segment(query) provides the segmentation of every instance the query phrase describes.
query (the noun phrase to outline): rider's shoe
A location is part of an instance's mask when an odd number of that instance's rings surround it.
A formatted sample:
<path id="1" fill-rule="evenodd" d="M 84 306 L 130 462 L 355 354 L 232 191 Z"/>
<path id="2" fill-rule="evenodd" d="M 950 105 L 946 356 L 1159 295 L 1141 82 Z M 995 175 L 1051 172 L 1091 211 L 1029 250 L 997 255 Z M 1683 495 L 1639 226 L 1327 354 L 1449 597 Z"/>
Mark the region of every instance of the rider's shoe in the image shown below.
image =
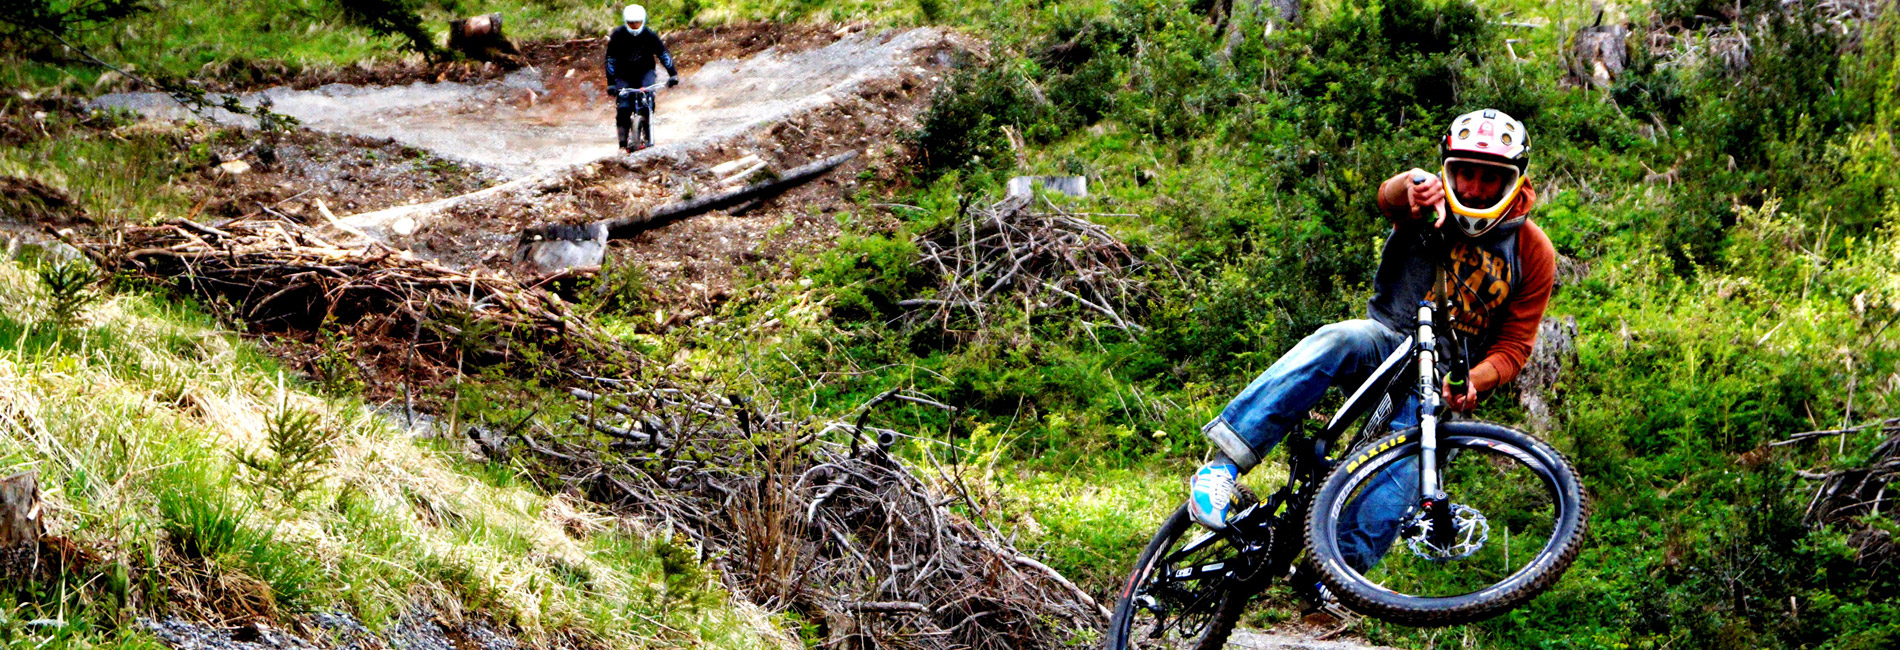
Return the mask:
<path id="1" fill-rule="evenodd" d="M 1232 462 L 1223 457 L 1203 465 L 1192 477 L 1189 504 L 1190 515 L 1198 523 L 1216 531 L 1225 527 L 1233 499 L 1239 468 Z"/>

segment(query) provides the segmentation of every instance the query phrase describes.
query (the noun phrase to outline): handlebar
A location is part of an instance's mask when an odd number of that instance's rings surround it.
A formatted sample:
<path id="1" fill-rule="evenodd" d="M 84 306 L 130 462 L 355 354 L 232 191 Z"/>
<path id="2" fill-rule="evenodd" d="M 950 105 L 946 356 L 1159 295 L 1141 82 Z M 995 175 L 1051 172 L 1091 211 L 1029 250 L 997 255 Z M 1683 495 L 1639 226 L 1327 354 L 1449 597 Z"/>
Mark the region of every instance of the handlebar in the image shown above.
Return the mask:
<path id="1" fill-rule="evenodd" d="M 663 88 L 667 87 L 667 81 L 660 81 L 650 86 L 638 88 L 623 88 L 618 91 L 619 96 L 625 96 L 628 94 L 638 92 L 653 92 Z"/>
<path id="2" fill-rule="evenodd" d="M 1442 201 L 1433 205 L 1436 212 L 1438 219 L 1434 226 L 1441 225 L 1446 216 L 1446 209 L 1445 205 Z M 1414 174 L 1410 179 L 1415 186 L 1423 183 L 1433 178 L 1430 174 L 1422 172 Z"/>

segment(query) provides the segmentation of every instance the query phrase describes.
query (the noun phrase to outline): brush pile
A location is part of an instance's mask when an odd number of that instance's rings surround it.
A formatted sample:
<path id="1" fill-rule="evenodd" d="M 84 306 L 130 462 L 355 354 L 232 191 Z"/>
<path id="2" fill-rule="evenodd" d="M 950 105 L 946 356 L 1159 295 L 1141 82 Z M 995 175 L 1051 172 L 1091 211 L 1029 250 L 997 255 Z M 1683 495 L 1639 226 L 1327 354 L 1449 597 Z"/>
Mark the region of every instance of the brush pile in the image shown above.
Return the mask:
<path id="1" fill-rule="evenodd" d="M 179 220 L 126 231 L 114 244 L 80 244 L 100 265 L 169 284 L 219 305 L 255 328 L 312 332 L 332 321 L 388 331 L 384 338 L 413 337 L 412 349 L 441 363 L 494 364 L 567 379 L 578 408 L 538 409 L 523 422 L 501 423 L 499 433 L 466 431 L 489 456 L 510 456 L 540 470 L 532 473 L 549 491 L 581 490 L 587 499 L 695 540 L 735 591 L 770 609 L 797 611 L 837 648 L 1052 648 L 1086 641 L 1106 622 L 1106 611 L 1068 580 L 1019 551 L 996 529 L 953 511 L 983 512 L 957 479 L 938 466 L 934 481 L 888 452 L 897 432 L 865 426 L 863 416 L 879 403 L 905 400 L 950 408 L 919 396 L 890 392 L 860 408 L 854 424 L 795 418 L 775 408 L 762 408 L 681 371 L 641 362 L 548 292 L 493 273 L 456 271 L 365 240 L 342 245 L 290 221 L 240 220 L 213 227 Z M 1087 292 L 1090 280 L 1058 280 L 1050 259 L 1034 259 L 1026 278 Z"/>
<path id="2" fill-rule="evenodd" d="M 102 267 L 145 277 L 207 300 L 260 330 L 315 331 L 333 324 L 409 342 L 416 352 L 439 364 L 480 366 L 528 362 L 603 367 L 633 360 L 574 314 L 570 307 L 548 291 L 524 286 L 506 274 L 457 271 L 361 237 L 342 245 L 327 239 L 314 230 L 285 219 L 242 219 L 214 227 L 178 219 L 154 226 L 131 226 L 117 242 L 81 245 Z"/>
<path id="3" fill-rule="evenodd" d="M 1876 571 L 1891 570 L 1896 562 L 1900 562 L 1900 542 L 1888 530 L 1865 523 L 1872 514 L 1890 519 L 1900 512 L 1900 499 L 1890 492 L 1900 477 L 1900 417 L 1848 428 L 1800 433 L 1773 445 L 1777 446 L 1810 440 L 1850 434 L 1876 427 L 1887 436 L 1873 451 L 1864 465 L 1825 473 L 1802 472 L 1804 477 L 1820 481 L 1804 517 L 1804 523 L 1813 526 L 1833 524 L 1851 531 L 1848 543 L 1858 549 L 1862 564 L 1874 567 Z"/>
<path id="4" fill-rule="evenodd" d="M 913 322 L 938 323 L 950 330 L 958 313 L 971 316 L 975 330 L 982 331 L 991 312 L 1001 305 L 1020 306 L 1031 314 L 1064 305 L 1077 306 L 1086 316 L 1105 320 L 1103 324 L 1132 334 L 1144 330 L 1129 313 L 1148 289 L 1138 273 L 1145 265 L 1138 255 L 1099 224 L 1047 204 L 1048 212 L 1027 211 L 1031 197 L 1017 194 L 987 208 L 971 207 L 958 217 L 921 236 L 918 241 L 923 268 L 935 273 L 933 295 L 899 301 Z"/>
<path id="5" fill-rule="evenodd" d="M 610 445 L 525 439 L 527 450 L 566 486 L 583 486 L 590 499 L 682 534 L 718 553 L 719 570 L 749 599 L 774 610 L 790 609 L 817 625 L 829 648 L 1052 648 L 1081 642 L 1106 622 L 1107 612 L 1071 582 L 1019 551 L 995 529 L 952 512 L 951 505 L 964 503 L 966 512 L 981 513 L 959 480 L 928 456 L 938 480 L 933 485 L 887 449 L 900 434 L 863 425 L 864 416 L 881 401 L 903 399 L 941 406 L 925 398 L 888 392 L 860 408 L 855 422 L 802 420 L 708 388 L 635 388 L 623 382 L 602 382 L 601 392 L 572 389 L 597 415 L 576 415 L 590 428 L 612 437 Z"/>

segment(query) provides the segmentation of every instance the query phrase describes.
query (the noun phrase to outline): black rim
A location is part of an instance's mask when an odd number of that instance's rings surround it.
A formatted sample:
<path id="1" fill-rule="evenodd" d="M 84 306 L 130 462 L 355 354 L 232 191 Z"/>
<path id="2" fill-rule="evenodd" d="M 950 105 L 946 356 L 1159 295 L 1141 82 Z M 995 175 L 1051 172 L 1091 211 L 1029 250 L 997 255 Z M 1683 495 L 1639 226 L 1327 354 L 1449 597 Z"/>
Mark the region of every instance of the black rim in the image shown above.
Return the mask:
<path id="1" fill-rule="evenodd" d="M 1121 632 L 1126 647 L 1151 647 L 1156 644 L 1166 647 L 1196 645 L 1217 625 L 1227 597 L 1235 585 L 1235 571 L 1242 559 L 1227 537 L 1213 534 L 1187 521 L 1183 509 L 1174 535 L 1143 565 L 1123 604 L 1126 611 Z"/>

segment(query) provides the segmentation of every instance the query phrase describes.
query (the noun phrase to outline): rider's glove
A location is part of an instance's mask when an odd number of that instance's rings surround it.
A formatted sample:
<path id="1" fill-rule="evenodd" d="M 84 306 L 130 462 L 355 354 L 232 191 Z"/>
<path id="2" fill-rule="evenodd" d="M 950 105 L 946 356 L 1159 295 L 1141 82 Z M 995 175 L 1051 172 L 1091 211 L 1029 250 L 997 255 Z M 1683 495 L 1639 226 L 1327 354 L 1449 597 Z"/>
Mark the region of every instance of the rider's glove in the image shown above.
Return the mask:
<path id="1" fill-rule="evenodd" d="M 676 86 L 680 83 L 680 79 L 676 76 L 671 76 L 673 77 L 669 77 L 666 83 L 667 87 L 672 87 Z"/>
<path id="2" fill-rule="evenodd" d="M 630 88 L 619 88 L 616 92 L 619 97 L 626 97 L 634 93 L 636 89 Z"/>

